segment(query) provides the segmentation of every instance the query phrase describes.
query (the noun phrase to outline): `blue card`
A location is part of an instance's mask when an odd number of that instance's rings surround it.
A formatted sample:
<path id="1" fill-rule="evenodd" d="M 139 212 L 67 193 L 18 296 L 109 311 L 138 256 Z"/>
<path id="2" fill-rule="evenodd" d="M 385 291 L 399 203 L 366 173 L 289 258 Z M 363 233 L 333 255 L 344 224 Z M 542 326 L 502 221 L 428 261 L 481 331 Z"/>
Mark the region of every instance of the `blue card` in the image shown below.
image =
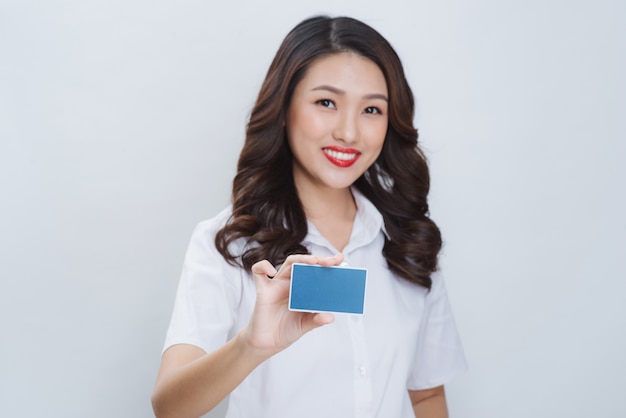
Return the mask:
<path id="1" fill-rule="evenodd" d="M 362 268 L 340 267 L 325 267 L 321 266 L 295 263 L 292 267 L 290 288 L 289 309 L 295 311 L 344 313 L 363 314 L 366 284 L 367 270 Z"/>

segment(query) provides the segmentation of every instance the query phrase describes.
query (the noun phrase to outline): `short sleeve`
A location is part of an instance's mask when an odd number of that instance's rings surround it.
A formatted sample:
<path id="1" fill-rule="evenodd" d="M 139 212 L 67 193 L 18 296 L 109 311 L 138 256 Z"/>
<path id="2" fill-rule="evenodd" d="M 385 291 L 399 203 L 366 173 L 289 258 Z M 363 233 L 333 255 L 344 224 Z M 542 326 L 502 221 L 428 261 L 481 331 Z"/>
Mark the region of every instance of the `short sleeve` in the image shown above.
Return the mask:
<path id="1" fill-rule="evenodd" d="M 216 249 L 214 243 L 215 234 L 223 224 L 226 216 L 222 214 L 215 218 L 198 224 L 193 233 L 185 258 L 175 300 L 171 321 L 167 332 L 163 351 L 176 344 L 189 344 L 199 347 L 208 353 L 213 351 L 225 343 L 234 324 L 235 308 L 241 295 L 240 282 L 241 269 L 228 264 Z"/>
<path id="2" fill-rule="evenodd" d="M 425 308 L 419 333 L 415 361 L 408 380 L 408 389 L 413 390 L 427 389 L 439 386 L 447 382 L 453 377 L 467 370 L 467 364 L 448 298 L 442 275 L 434 274 L 431 289 L 426 297 Z"/>

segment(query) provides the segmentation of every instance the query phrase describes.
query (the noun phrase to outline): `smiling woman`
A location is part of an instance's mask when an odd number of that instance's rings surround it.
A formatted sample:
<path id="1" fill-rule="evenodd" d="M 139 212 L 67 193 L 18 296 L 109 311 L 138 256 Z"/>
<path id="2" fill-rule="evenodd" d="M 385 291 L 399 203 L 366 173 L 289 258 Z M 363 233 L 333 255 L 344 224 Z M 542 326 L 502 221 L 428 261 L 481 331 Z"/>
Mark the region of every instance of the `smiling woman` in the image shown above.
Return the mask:
<path id="1" fill-rule="evenodd" d="M 380 154 L 385 138 L 388 124 L 387 109 L 387 89 L 385 79 L 379 67 L 370 60 L 354 53 L 346 52 L 322 57 L 309 66 L 303 79 L 299 82 L 292 95 L 286 119 L 287 142 L 294 158 L 293 169 L 293 179 L 307 218 L 330 242 L 340 252 L 349 241 L 355 210 L 349 188 L 376 160 Z M 325 209 L 332 207 L 332 212 L 329 217 Z M 328 205 L 331 200 L 336 203 Z"/>
<path id="2" fill-rule="evenodd" d="M 299 24 L 285 38 L 272 63 L 252 111 L 233 186 L 232 206 L 196 228 L 188 251 L 153 397 L 156 416 L 194 417 L 205 413 L 229 394 L 229 417 L 447 417 L 443 384 L 466 367 L 442 278 L 435 273 L 441 242 L 440 231 L 428 215 L 429 172 L 413 126 L 413 98 L 397 54 L 380 34 L 360 21 L 349 18 L 314 17 Z M 346 263 L 369 271 L 363 316 L 288 310 L 290 274 L 295 263 L 332 267 Z"/>

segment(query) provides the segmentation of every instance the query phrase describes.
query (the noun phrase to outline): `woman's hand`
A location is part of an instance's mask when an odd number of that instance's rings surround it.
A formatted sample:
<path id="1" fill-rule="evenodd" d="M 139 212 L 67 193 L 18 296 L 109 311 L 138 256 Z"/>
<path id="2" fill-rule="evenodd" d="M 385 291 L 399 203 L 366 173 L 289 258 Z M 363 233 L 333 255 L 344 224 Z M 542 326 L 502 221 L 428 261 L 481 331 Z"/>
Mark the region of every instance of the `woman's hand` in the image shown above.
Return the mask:
<path id="1" fill-rule="evenodd" d="M 293 263 L 300 263 L 325 266 L 337 266 L 343 261 L 343 254 L 338 254 L 332 257 L 320 257 L 309 255 L 292 255 L 288 257 L 278 271 L 266 260 L 258 262 L 252 266 L 252 273 L 256 284 L 257 294 L 255 307 L 250 322 L 240 335 L 246 340 L 249 345 L 263 355 L 270 356 L 286 348 L 307 332 L 311 330 L 334 321 L 334 316 L 329 313 L 312 313 L 289 311 L 288 304 L 291 270 Z"/>

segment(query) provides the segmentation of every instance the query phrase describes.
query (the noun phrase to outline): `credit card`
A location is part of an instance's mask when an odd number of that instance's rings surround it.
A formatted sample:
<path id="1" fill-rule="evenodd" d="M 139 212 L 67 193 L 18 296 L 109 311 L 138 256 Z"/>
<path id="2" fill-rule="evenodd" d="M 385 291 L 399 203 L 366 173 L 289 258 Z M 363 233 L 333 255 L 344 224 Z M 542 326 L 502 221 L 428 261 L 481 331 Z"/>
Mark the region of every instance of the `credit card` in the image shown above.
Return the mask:
<path id="1" fill-rule="evenodd" d="M 290 288 L 289 309 L 295 311 L 363 314 L 364 308 L 367 273 L 367 269 L 347 267 L 324 267 L 324 266 L 295 263 L 292 267 Z"/>

